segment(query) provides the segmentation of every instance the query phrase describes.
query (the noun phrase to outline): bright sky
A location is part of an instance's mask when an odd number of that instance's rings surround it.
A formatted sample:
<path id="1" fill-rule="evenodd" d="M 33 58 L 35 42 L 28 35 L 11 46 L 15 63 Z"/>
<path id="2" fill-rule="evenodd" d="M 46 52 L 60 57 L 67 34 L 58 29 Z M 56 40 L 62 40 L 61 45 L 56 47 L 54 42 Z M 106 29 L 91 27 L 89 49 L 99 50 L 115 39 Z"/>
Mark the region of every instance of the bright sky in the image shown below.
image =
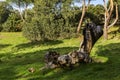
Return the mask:
<path id="1" fill-rule="evenodd" d="M 103 0 L 92 0 L 90 4 L 94 4 L 95 5 L 99 4 L 103 5 Z M 81 6 L 83 4 L 79 3 L 75 3 L 76 6 Z M 86 3 L 87 3 L 87 2 L 86 1 Z"/>
<path id="2" fill-rule="evenodd" d="M 93 5 L 102 4 L 103 6 L 103 0 L 92 0 L 90 4 L 95 4 Z M 83 4 L 79 3 L 75 3 L 76 6 L 81 6 Z M 15 5 L 14 7 L 13 5 L 14 9 L 18 9 Z M 28 7 L 31 8 L 34 6 L 32 5 L 30 6 Z M 5 0 L 0 0 L 1 1 L 7 1 Z M 25 10 L 23 8 L 20 10 Z M 109 0 L 107 0 L 107 1 L 108 1 Z"/>
<path id="3" fill-rule="evenodd" d="M 90 2 L 92 3 L 90 4 L 96 4 L 94 5 L 101 4 L 103 5 L 103 0 L 94 0 Z"/>
<path id="4" fill-rule="evenodd" d="M 4 0 L 0 0 L 1 1 L 6 1 Z"/>

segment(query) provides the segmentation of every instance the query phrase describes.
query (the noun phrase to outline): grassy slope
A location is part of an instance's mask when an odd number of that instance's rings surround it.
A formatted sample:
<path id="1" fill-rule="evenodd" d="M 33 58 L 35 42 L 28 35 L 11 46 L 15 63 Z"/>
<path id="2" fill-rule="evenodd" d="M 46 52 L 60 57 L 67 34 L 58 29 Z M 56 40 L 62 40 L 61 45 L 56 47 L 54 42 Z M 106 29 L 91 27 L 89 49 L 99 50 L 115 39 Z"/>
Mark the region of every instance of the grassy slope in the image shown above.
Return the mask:
<path id="1" fill-rule="evenodd" d="M 101 63 L 81 64 L 80 66 L 76 66 L 74 70 L 71 71 L 67 70 L 58 69 L 47 71 L 48 72 L 44 75 L 43 76 L 39 69 L 43 66 L 44 66 L 43 57 L 45 52 L 49 50 L 54 50 L 59 52 L 62 54 L 67 53 L 75 49 L 78 49 L 80 41 L 80 39 L 78 38 L 61 40 L 55 41 L 51 41 L 44 43 L 31 43 L 23 37 L 21 33 L 0 33 L 0 80 L 82 80 L 120 80 L 120 40 L 116 38 L 109 40 L 105 41 L 102 39 L 100 39 L 94 47 L 92 51 L 92 52 L 91 56 L 95 59 L 102 61 L 102 63 Z M 33 73 L 28 72 L 28 68 L 29 68 L 31 67 L 35 68 L 36 71 Z"/>

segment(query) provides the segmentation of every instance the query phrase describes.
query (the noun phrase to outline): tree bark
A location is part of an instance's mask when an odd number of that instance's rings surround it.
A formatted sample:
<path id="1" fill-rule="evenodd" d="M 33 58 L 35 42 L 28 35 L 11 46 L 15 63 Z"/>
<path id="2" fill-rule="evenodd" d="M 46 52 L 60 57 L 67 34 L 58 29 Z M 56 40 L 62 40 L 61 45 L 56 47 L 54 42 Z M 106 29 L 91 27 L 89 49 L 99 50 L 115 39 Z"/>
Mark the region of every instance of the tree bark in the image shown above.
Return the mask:
<path id="1" fill-rule="evenodd" d="M 110 23 L 112 24 L 108 26 L 108 29 L 111 27 L 117 22 L 118 18 L 118 5 L 117 4 L 115 5 L 116 11 L 116 19 L 112 22 L 114 23 Z"/>
<path id="2" fill-rule="evenodd" d="M 118 8 L 117 1 L 115 5 L 116 11 L 116 18 L 113 22 L 113 24 L 112 22 L 109 26 L 109 24 L 111 17 L 114 7 L 114 5 L 113 0 L 109 0 L 110 4 L 109 3 L 109 8 L 107 8 L 106 2 L 107 1 L 103 0 L 104 2 L 105 15 L 103 16 L 105 16 L 104 29 L 104 39 L 106 39 L 107 41 L 108 37 L 108 32 L 109 28 L 115 24 L 117 22 L 118 18 Z"/>
<path id="3" fill-rule="evenodd" d="M 78 32 L 79 34 L 80 30 L 82 23 L 86 10 L 85 9 L 86 7 L 85 0 L 83 0 L 82 4 L 83 6 L 82 11 L 82 15 L 79 22 L 77 30 L 77 34 Z"/>
<path id="4" fill-rule="evenodd" d="M 27 17 L 27 11 L 28 3 L 26 1 L 25 6 L 25 15 L 24 16 L 26 21 Z"/>
<path id="5" fill-rule="evenodd" d="M 82 5 L 83 6 L 82 9 L 82 14 L 77 28 L 77 33 L 81 32 L 80 31 L 81 26 L 83 21 L 83 19 L 85 15 L 86 10 L 87 10 L 89 5 L 90 5 L 91 0 L 88 0 L 88 3 L 86 7 L 86 3 L 85 0 L 83 0 Z"/>
<path id="6" fill-rule="evenodd" d="M 102 27 L 98 26 L 97 26 L 93 23 L 89 23 L 85 26 L 87 27 L 84 27 L 83 32 L 83 36 L 82 41 L 79 48 L 79 51 L 83 53 L 90 54 L 91 51 L 94 45 L 99 38 L 103 35 L 103 31 Z"/>
<path id="7" fill-rule="evenodd" d="M 21 7 L 21 3 L 22 2 L 18 1 L 18 6 L 20 11 L 19 12 L 20 16 L 22 21 L 24 22 L 24 19 L 22 13 Z"/>
<path id="8" fill-rule="evenodd" d="M 108 30 L 106 24 L 104 27 L 104 34 L 103 35 L 105 40 L 109 39 L 108 38 Z"/>
<path id="9" fill-rule="evenodd" d="M 20 16 L 22 21 L 24 22 L 25 21 L 21 12 L 20 11 Z"/>

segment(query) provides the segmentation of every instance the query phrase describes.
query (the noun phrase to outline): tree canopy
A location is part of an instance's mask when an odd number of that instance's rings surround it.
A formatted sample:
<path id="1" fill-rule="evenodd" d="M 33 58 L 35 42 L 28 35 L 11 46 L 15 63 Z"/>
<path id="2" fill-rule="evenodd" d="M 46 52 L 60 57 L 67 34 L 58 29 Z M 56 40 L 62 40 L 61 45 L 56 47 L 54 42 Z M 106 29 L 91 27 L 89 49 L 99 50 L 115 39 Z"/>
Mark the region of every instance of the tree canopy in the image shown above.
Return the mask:
<path id="1" fill-rule="evenodd" d="M 22 31 L 24 36 L 30 40 L 33 41 L 50 40 L 54 40 L 60 38 L 67 38 L 76 37 L 76 31 L 80 18 L 82 14 L 82 7 L 74 5 L 74 3 L 76 3 L 80 1 L 80 0 L 43 0 L 45 1 L 41 0 L 5 0 L 8 2 L 0 2 L 0 31 L 10 31 L 14 32 L 18 31 Z M 98 25 L 103 25 L 104 21 L 104 10 L 105 12 L 103 5 L 97 4 L 99 5 L 96 5 L 90 4 L 86 12 L 85 16 L 83 20 L 83 27 L 86 22 L 93 22 L 97 24 Z M 12 5 L 13 5 L 19 9 L 17 10 L 15 10 L 13 6 L 9 6 Z M 113 11 L 113 15 L 112 18 L 116 17 L 115 16 L 115 11 Z M 34 5 L 32 9 L 30 9 L 28 8 L 32 5 Z M 120 1 L 118 0 L 118 4 L 120 5 Z M 119 24 L 120 19 L 119 17 L 118 24 Z M 119 14 L 120 12 L 120 7 L 119 9 Z M 22 8 L 22 12 L 21 10 Z"/>

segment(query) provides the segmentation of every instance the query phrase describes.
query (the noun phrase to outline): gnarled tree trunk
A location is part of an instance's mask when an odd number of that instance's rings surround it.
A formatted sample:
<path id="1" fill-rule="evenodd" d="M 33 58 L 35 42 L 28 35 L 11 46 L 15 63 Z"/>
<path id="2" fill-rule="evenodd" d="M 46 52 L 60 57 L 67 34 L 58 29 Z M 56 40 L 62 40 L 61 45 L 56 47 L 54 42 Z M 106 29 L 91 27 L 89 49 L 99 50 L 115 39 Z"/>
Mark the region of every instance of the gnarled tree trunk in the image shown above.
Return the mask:
<path id="1" fill-rule="evenodd" d="M 93 47 L 96 42 L 103 34 L 103 30 L 101 26 L 97 26 L 93 23 L 88 23 L 83 30 L 83 39 L 80 45 L 79 51 L 83 53 L 91 54 L 90 53 Z"/>
<path id="2" fill-rule="evenodd" d="M 102 28 L 103 27 L 97 26 L 96 25 L 92 23 L 88 23 L 85 27 L 83 31 L 83 39 L 80 45 L 79 51 L 81 51 L 81 52 L 90 54 L 90 53 L 92 49 L 92 48 L 98 39 L 104 34 L 104 38 L 107 39 L 108 39 L 108 31 L 110 27 L 111 27 L 117 22 L 118 18 L 118 7 L 117 2 L 114 2 L 113 4 L 113 0 L 109 0 L 110 5 L 109 5 L 107 9 L 106 1 L 104 0 L 103 0 L 104 2 L 105 16 L 104 14 L 105 18 L 105 21 L 103 31 Z M 111 18 L 111 17 L 114 7 L 115 4 L 116 14 L 116 18 L 115 19 L 111 24 L 109 23 Z"/>

